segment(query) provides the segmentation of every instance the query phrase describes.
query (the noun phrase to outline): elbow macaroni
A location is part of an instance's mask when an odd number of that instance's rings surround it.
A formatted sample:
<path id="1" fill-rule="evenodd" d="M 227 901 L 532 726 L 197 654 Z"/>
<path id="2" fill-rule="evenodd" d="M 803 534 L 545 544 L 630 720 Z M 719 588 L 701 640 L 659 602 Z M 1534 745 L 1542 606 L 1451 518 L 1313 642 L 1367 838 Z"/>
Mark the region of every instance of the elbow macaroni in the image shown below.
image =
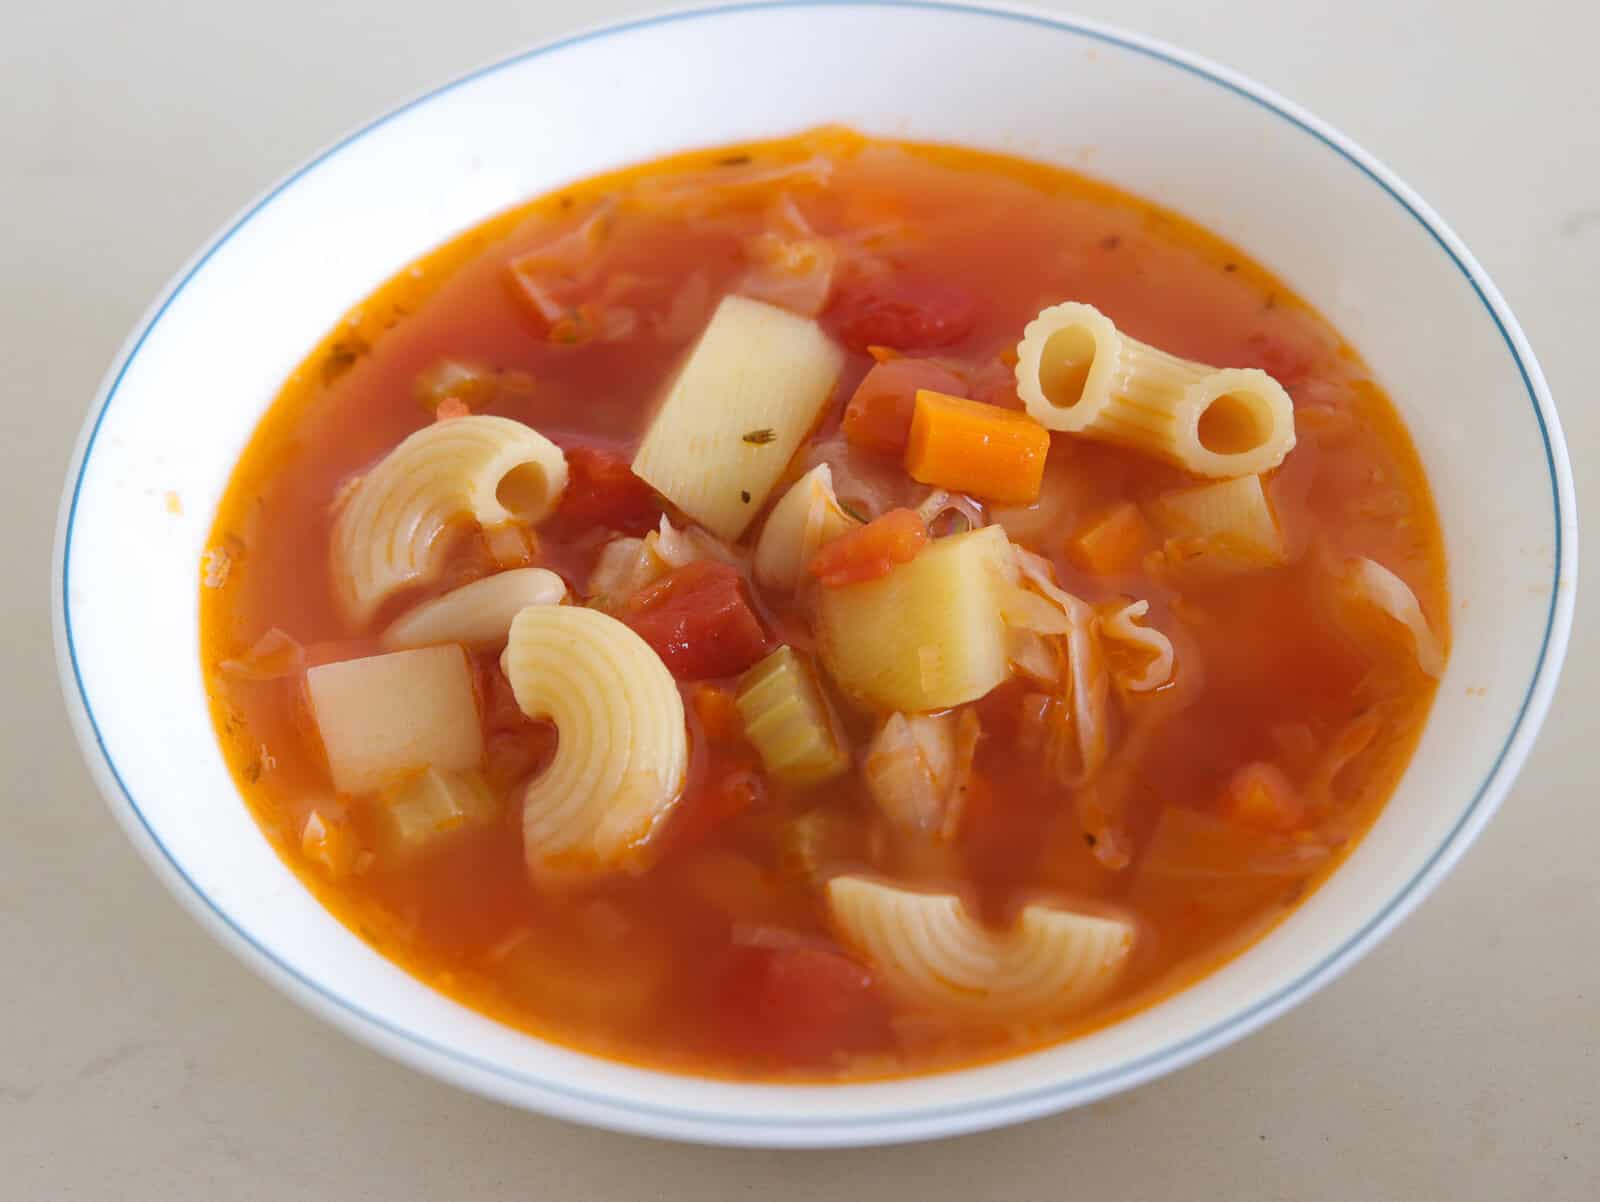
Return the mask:
<path id="1" fill-rule="evenodd" d="M 828 883 L 828 899 L 833 920 L 843 940 L 875 966 L 887 987 L 908 1002 L 973 1017 L 1026 1019 L 1058 1016 L 1091 1003 L 1115 982 L 1133 946 L 1136 931 L 1130 921 L 1081 913 L 1041 903 L 1028 905 L 1008 930 L 994 931 L 976 922 L 956 895 L 911 891 L 856 876 L 837 876 Z"/>
<path id="2" fill-rule="evenodd" d="M 1015 370 L 1018 392 L 1031 416 L 1047 428 L 1122 445 L 1168 460 L 1199 475 L 1222 478 L 1258 473 L 1277 466 L 1295 445 L 1293 407 L 1287 393 L 1270 375 L 1255 369 L 1220 369 L 1178 358 L 1125 335 L 1092 305 L 1070 302 L 1044 309 L 1025 329 Z"/>
<path id="3" fill-rule="evenodd" d="M 355 486 L 334 525 L 330 564 L 341 607 L 352 623 L 368 622 L 385 599 L 400 589 L 427 580 L 442 567 L 447 527 L 467 518 L 486 528 L 513 522 L 535 524 L 551 513 L 567 482 L 567 465 L 559 447 L 521 422 L 499 417 L 469 416 L 436 423 L 412 433 Z"/>
<path id="4" fill-rule="evenodd" d="M 676 683 L 656 653 L 625 624 L 596 610 L 568 606 L 540 606 L 525 608 L 513 622 L 501 665 L 522 711 L 530 717 L 550 720 L 558 730 L 558 747 L 549 768 L 528 785 L 523 799 L 524 850 L 529 870 L 536 878 L 567 870 L 590 871 L 621 867 L 642 848 L 675 807 L 684 785 L 688 750 L 683 704 Z"/>

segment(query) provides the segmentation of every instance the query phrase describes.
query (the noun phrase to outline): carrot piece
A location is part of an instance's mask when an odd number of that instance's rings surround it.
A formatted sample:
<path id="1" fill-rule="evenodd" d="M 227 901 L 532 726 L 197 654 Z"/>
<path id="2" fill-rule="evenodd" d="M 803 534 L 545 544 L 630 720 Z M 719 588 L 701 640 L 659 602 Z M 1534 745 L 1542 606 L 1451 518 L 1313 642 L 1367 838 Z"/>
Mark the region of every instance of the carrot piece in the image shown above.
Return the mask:
<path id="1" fill-rule="evenodd" d="M 916 391 L 925 388 L 947 393 L 963 391 L 963 383 L 953 373 L 929 361 L 905 358 L 881 360 L 867 373 L 846 407 L 842 422 L 843 432 L 852 445 L 897 456 L 903 452 L 910 434 Z"/>
<path id="2" fill-rule="evenodd" d="M 808 571 L 826 587 L 833 588 L 879 578 L 889 573 L 893 568 L 914 558 L 928 540 L 929 533 L 925 522 L 915 510 L 903 508 L 889 511 L 866 525 L 850 531 L 823 547 L 811 561 Z"/>
<path id="3" fill-rule="evenodd" d="M 1083 570 L 1100 575 L 1114 575 L 1132 571 L 1137 565 L 1144 551 L 1148 536 L 1148 528 L 1137 505 L 1124 501 L 1102 515 L 1068 542 L 1067 551 L 1069 558 Z"/>
<path id="4" fill-rule="evenodd" d="M 1256 762 L 1248 764 L 1236 772 L 1225 787 L 1221 803 L 1222 816 L 1232 823 L 1254 830 L 1277 833 L 1288 833 L 1300 827 L 1306 818 L 1306 807 L 1295 789 L 1282 771 L 1270 764 Z"/>
<path id="5" fill-rule="evenodd" d="M 706 737 L 714 741 L 727 741 L 737 738 L 742 729 L 742 722 L 736 705 L 734 691 L 720 686 L 701 684 L 690 689 L 691 705 Z"/>
<path id="6" fill-rule="evenodd" d="M 1011 505 L 1032 504 L 1038 497 L 1050 441 L 1049 431 L 1025 414 L 925 389 L 918 390 L 904 463 L 907 471 L 916 481 Z"/>

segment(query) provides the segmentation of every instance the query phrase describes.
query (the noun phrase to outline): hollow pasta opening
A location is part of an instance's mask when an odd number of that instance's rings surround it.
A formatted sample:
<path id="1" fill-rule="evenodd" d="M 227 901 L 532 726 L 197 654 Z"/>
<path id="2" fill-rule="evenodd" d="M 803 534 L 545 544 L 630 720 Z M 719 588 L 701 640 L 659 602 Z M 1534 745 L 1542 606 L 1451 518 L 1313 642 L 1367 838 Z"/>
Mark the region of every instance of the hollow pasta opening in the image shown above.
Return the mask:
<path id="1" fill-rule="evenodd" d="M 1039 377 L 1041 390 L 1051 405 L 1069 410 L 1081 401 L 1096 352 L 1096 340 L 1091 332 L 1081 326 L 1068 326 L 1052 334 L 1047 340 L 1040 356 Z"/>
<path id="2" fill-rule="evenodd" d="M 537 463 L 527 462 L 514 467 L 503 476 L 497 485 L 495 495 L 500 505 L 517 518 L 529 522 L 537 521 L 546 511 L 549 501 L 549 480 L 544 468 Z"/>
<path id="3" fill-rule="evenodd" d="M 1274 425 L 1270 410 L 1259 398 L 1247 393 L 1227 392 L 1216 397 L 1201 413 L 1198 423 L 1198 439 L 1203 448 L 1214 453 L 1226 455 L 1241 454 L 1256 449 L 1272 436 Z"/>

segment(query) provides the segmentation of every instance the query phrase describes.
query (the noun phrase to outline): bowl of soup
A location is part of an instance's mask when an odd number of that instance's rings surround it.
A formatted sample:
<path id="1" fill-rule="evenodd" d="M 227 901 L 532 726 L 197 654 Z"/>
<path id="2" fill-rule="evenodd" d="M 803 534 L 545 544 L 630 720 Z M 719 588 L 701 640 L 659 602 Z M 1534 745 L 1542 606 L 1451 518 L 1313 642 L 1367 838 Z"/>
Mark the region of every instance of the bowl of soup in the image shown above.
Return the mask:
<path id="1" fill-rule="evenodd" d="M 740 1145 L 832 1145 L 930 1138 L 1057 1111 L 1136 1085 L 1229 1043 L 1306 997 L 1366 951 L 1438 882 L 1503 798 L 1547 708 L 1570 626 L 1576 543 L 1567 455 L 1538 365 L 1495 287 L 1440 219 L 1383 167 L 1319 121 L 1235 74 L 1138 36 L 999 7 L 788 3 L 653 17 L 542 46 L 457 80 L 356 132 L 259 198 L 180 273 L 128 341 L 87 420 L 63 498 L 55 598 L 62 681 L 85 755 L 118 821 L 185 907 L 267 980 L 367 1044 L 451 1083 L 528 1108 L 617 1129 Z"/>

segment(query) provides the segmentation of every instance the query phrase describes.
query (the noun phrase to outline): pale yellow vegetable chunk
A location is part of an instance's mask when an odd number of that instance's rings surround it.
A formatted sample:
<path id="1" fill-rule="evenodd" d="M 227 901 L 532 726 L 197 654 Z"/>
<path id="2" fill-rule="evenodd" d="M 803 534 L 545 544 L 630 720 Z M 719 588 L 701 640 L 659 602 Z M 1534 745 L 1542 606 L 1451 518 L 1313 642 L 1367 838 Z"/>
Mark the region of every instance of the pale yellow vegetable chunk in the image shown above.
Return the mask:
<path id="1" fill-rule="evenodd" d="M 1104 993 L 1119 976 L 1135 941 L 1135 926 L 1122 919 L 1082 913 L 1045 903 L 1027 905 L 1009 929 L 995 930 L 980 924 L 955 895 L 914 891 L 856 876 L 839 876 L 829 882 L 827 893 L 834 924 L 843 940 L 875 966 L 886 987 L 909 1004 L 980 1018 L 1043 1019 L 1080 1009 Z"/>
<path id="2" fill-rule="evenodd" d="M 808 665 L 786 644 L 749 669 L 740 679 L 736 704 L 744 724 L 746 737 L 756 748 L 768 772 L 780 780 L 798 786 L 812 786 L 841 775 L 850 767 L 850 757 Z"/>
<path id="3" fill-rule="evenodd" d="M 912 713 L 941 709 L 977 700 L 1009 676 L 1007 637 L 1000 596 L 1013 561 L 1010 545 L 1001 527 L 988 528 L 933 542 L 915 558 L 876 580 L 819 591 L 817 606 L 818 645 L 823 663 L 842 691 L 861 705 L 878 711 Z"/>
<path id="4" fill-rule="evenodd" d="M 632 464 L 632 471 L 719 538 L 736 541 L 755 517 L 829 397 L 843 362 L 843 354 L 814 321 L 757 301 L 729 295 L 720 304 L 656 414 Z"/>
<path id="5" fill-rule="evenodd" d="M 480 765 L 483 746 L 470 669 L 464 650 L 458 645 L 442 645 L 326 664 L 309 669 L 306 676 L 312 710 L 327 754 L 334 787 L 342 793 L 367 793 L 427 767 L 464 772 Z"/>
<path id="6" fill-rule="evenodd" d="M 427 850 L 443 837 L 455 832 L 489 824 L 499 816 L 499 806 L 487 784 L 477 772 L 459 773 L 430 768 L 385 790 L 377 807 L 377 814 L 388 852 L 405 857 Z"/>
<path id="7" fill-rule="evenodd" d="M 1158 522 L 1169 534 L 1202 541 L 1217 567 L 1239 570 L 1266 567 L 1283 562 L 1285 553 L 1284 540 L 1258 475 L 1251 475 L 1163 494 L 1150 507 Z"/>

